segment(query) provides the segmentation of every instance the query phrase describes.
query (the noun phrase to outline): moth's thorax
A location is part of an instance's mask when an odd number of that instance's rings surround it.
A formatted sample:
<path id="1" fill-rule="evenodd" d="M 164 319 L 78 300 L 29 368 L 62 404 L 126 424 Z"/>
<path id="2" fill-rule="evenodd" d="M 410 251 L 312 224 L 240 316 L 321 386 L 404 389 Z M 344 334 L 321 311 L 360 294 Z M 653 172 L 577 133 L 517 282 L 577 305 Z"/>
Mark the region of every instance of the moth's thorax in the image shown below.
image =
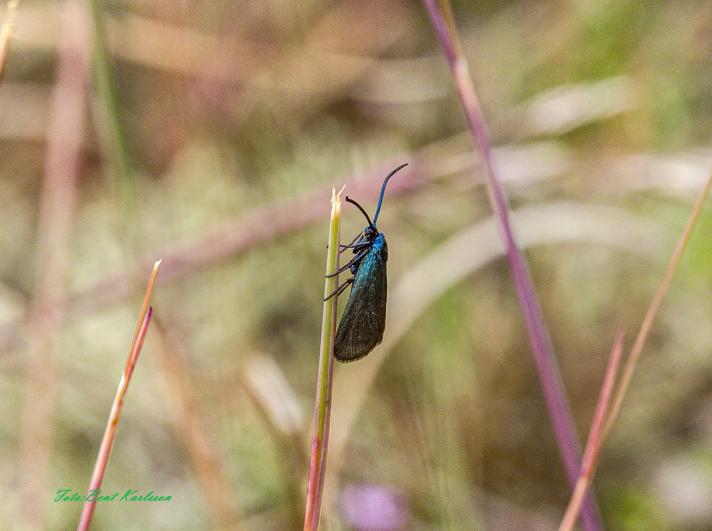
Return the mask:
<path id="1" fill-rule="evenodd" d="M 386 241 L 385 237 L 382 233 L 378 233 L 375 237 L 372 246 L 372 252 L 378 252 L 385 261 L 388 257 L 388 250 Z"/>

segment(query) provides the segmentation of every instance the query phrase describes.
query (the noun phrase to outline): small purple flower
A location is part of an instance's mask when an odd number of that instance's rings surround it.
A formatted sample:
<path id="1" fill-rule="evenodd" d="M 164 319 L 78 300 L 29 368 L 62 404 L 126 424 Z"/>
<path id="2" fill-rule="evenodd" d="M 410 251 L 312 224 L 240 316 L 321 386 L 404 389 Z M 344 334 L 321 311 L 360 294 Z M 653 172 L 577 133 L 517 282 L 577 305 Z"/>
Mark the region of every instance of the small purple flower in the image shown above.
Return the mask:
<path id="1" fill-rule="evenodd" d="M 360 531 L 387 531 L 401 529 L 406 525 L 408 519 L 405 500 L 402 495 L 390 486 L 368 485 L 346 485 L 343 490 L 341 498 L 341 509 L 344 517 L 350 526 Z"/>

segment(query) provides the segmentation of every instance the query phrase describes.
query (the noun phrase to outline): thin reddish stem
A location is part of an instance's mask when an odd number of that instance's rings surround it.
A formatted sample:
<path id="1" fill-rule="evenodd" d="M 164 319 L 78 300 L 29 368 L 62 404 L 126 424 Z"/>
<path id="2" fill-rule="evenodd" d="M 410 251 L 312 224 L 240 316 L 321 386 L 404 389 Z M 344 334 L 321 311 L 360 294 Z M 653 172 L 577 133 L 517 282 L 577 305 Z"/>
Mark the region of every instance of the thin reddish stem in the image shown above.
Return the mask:
<path id="1" fill-rule="evenodd" d="M 154 265 L 147 287 L 137 322 L 128 356 L 112 405 L 89 485 L 87 495 L 78 526 L 76 531 L 85 531 L 89 529 L 95 508 L 96 502 L 96 497 L 99 493 L 114 444 L 126 393 L 145 339 L 152 314 L 152 307 L 149 306 L 160 264 L 158 260 Z"/>
<path id="2" fill-rule="evenodd" d="M 566 512 L 559 529 L 561 531 L 573 529 L 577 521 L 586 492 L 591 481 L 593 471 L 596 465 L 601 446 L 601 438 L 603 425 L 609 410 L 613 388 L 618 373 L 623 347 L 625 332 L 621 328 L 616 336 L 610 356 L 595 411 L 590 432 L 586 445 L 582 461 L 581 470 Z"/>
<path id="3" fill-rule="evenodd" d="M 77 531 L 84 531 L 88 530 L 92 519 L 96 503 L 96 498 L 99 494 L 103 479 L 114 444 L 126 392 L 145 338 L 152 314 L 152 307 L 150 307 L 139 330 L 139 336 L 132 350 L 128 361 L 120 380 L 104 433 L 89 485 L 88 492 L 88 498 L 84 505 Z"/>
<path id="4" fill-rule="evenodd" d="M 696 201 L 671 256 L 659 286 L 648 309 L 622 372 L 621 381 L 614 396 L 610 412 L 606 421 L 603 439 L 607 437 L 619 413 L 624 398 L 631 381 L 639 359 L 653 323 L 660 309 L 671 284 L 673 276 L 679 264 L 699 218 L 712 185 L 712 173 Z"/>
<path id="5" fill-rule="evenodd" d="M 669 261 L 660 284 L 647 311 L 642 324 L 622 372 L 621 379 L 612 398 L 608 396 L 604 399 L 611 404 L 606 404 L 605 411 L 599 413 L 605 385 L 599 402 L 584 456 L 584 463 L 570 502 L 559 530 L 572 529 L 576 522 L 581 502 L 592 480 L 600 451 L 607 438 L 618 415 L 624 398 L 631 381 L 644 346 L 655 319 L 670 286 L 672 279 L 694 230 L 712 186 L 712 176 L 711 174 L 694 205 Z M 611 393 L 610 388 L 607 393 Z"/>

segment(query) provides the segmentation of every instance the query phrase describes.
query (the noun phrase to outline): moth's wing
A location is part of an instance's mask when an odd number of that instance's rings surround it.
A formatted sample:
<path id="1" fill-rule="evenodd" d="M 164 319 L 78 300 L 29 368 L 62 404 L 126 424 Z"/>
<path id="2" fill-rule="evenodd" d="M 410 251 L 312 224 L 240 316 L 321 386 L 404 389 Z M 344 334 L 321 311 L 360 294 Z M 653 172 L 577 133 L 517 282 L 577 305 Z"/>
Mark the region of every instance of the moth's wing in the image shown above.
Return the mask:
<path id="1" fill-rule="evenodd" d="M 355 361 L 365 356 L 378 344 L 382 341 L 385 325 L 387 289 L 386 258 L 377 250 L 372 248 L 368 255 L 364 258 L 357 271 L 347 304 L 345 308 L 337 331 L 334 348 L 334 355 L 338 361 Z"/>

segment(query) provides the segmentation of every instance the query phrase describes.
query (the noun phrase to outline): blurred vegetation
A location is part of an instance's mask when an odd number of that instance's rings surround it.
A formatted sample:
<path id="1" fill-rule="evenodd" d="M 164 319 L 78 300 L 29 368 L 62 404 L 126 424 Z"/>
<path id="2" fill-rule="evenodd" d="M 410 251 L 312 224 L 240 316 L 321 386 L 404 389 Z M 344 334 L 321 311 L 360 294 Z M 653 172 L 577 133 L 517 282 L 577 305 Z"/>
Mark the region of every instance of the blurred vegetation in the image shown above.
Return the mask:
<path id="1" fill-rule="evenodd" d="M 238 519 L 244 529 L 284 529 L 301 527 L 308 438 L 316 378 L 330 187 L 349 182 L 348 192 L 372 211 L 382 175 L 401 161 L 413 166 L 387 196 L 378 226 L 389 237 L 389 293 L 429 256 L 436 270 L 450 270 L 438 261 L 446 241 L 491 216 L 477 161 L 445 63 L 420 3 L 402 1 L 268 2 L 133 0 L 99 3 L 116 101 L 99 89 L 96 55 L 90 62 L 75 205 L 64 205 L 72 220 L 66 278 L 44 278 L 63 287 L 72 304 L 50 299 L 50 308 L 67 308 L 59 324 L 48 332 L 36 312 L 44 243 L 52 242 L 52 226 L 41 223 L 50 134 L 65 2 L 21 1 L 14 40 L 0 89 L 0 337 L 0 484 L 4 492 L 0 528 L 14 529 L 22 516 L 23 440 L 33 372 L 47 366 L 51 385 L 41 386 L 51 404 L 49 441 L 35 441 L 29 456 L 48 456 L 48 475 L 32 503 L 48 529 L 73 529 L 82 504 L 52 502 L 57 489 L 85 490 L 130 339 L 142 287 L 152 257 L 166 257 L 154 301 L 161 328 L 151 329 L 131 385 L 104 491 L 132 489 L 172 495 L 172 503 L 102 504 L 95 511 L 95 529 L 210 529 Z M 533 244 L 527 251 L 581 437 L 585 439 L 616 328 L 637 329 L 712 159 L 712 3 L 697 1 L 549 1 L 454 2 L 455 12 L 513 208 L 539 208 L 529 221 Z M 330 456 L 323 524 L 328 529 L 365 529 L 375 513 L 385 529 L 551 529 L 561 517 L 570 493 L 548 420 L 506 262 L 496 257 L 431 297 L 426 283 L 389 300 L 389 320 L 407 313 L 406 301 L 429 301 L 421 316 L 398 338 L 355 365 L 337 366 L 332 429 L 347 437 L 342 453 Z M 712 372 L 710 212 L 705 213 L 650 338 L 618 423 L 604 452 L 594 486 L 609 529 L 703 529 L 712 527 Z M 361 214 L 346 208 L 342 238 L 362 230 Z M 352 400 L 363 404 L 351 430 L 338 407 Z M 126 131 L 126 154 L 116 149 L 112 118 Z M 47 332 L 57 340 L 52 347 L 32 349 Z M 33 367 L 28 352 L 49 359 Z"/>

